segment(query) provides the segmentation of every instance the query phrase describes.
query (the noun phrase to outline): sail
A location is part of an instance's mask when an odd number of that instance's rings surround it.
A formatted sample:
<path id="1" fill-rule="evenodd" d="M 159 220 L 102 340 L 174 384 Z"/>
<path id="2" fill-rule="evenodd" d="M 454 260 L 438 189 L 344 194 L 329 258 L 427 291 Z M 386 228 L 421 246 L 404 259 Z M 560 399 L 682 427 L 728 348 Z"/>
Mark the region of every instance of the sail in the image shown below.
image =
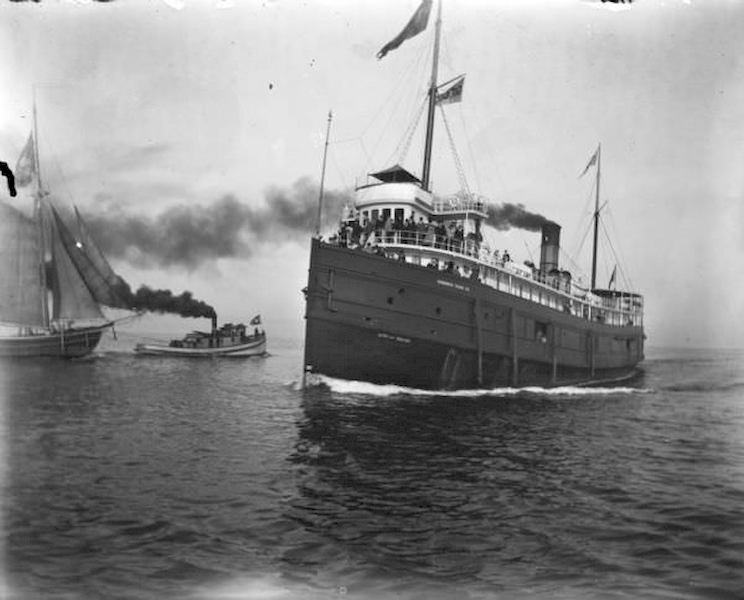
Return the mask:
<path id="1" fill-rule="evenodd" d="M 54 208 L 49 205 L 53 217 L 50 222 L 53 264 L 53 276 L 50 282 L 53 294 L 53 318 L 65 320 L 102 318 L 102 314 L 91 290 L 84 279 L 84 273 L 79 270 L 67 247 L 71 238 L 74 249 L 74 239 Z"/>
<path id="2" fill-rule="evenodd" d="M 126 284 L 121 277 L 117 275 L 95 242 L 76 206 L 75 211 L 77 219 L 77 237 L 82 246 L 83 255 L 90 261 L 98 276 L 106 283 L 96 286 L 94 297 L 101 303 L 109 307 L 131 309 L 129 303 L 116 291 L 126 287 Z"/>
<path id="3" fill-rule="evenodd" d="M 30 326 L 45 326 L 40 277 L 40 256 L 39 231 L 36 222 L 9 205 L 0 202 L 0 321 Z"/>
<path id="4" fill-rule="evenodd" d="M 78 214 L 78 235 L 74 236 L 64 222 L 55 208 L 50 206 L 60 241 L 66 253 L 71 260 L 89 292 L 95 301 L 104 305 L 117 308 L 130 308 L 115 290 L 122 285 L 122 281 L 114 272 L 100 251 L 95 245 L 87 231 Z"/>

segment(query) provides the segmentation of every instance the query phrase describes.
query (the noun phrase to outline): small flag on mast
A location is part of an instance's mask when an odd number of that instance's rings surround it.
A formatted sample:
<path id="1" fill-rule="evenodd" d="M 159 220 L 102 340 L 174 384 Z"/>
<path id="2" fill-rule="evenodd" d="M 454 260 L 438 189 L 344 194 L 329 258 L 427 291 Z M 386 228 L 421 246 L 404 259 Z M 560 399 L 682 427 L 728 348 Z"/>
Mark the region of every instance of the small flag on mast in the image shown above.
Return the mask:
<path id="1" fill-rule="evenodd" d="M 438 90 L 436 100 L 437 104 L 447 104 L 460 102 L 462 99 L 465 76 L 464 74 L 458 76 L 450 81 L 440 85 L 437 89 Z"/>
<path id="2" fill-rule="evenodd" d="M 33 134 L 30 134 L 26 144 L 18 159 L 15 171 L 15 183 L 19 188 L 30 184 L 33 180 L 33 178 L 36 173 L 36 161 Z"/>
<path id="3" fill-rule="evenodd" d="M 597 149 L 590 159 L 587 165 L 583 171 L 579 176 L 579 178 L 583 177 L 589 169 L 591 167 L 597 163 L 598 158 L 600 150 L 600 149 L 599 145 Z"/>
<path id="4" fill-rule="evenodd" d="M 251 319 L 250 324 L 254 326 L 262 324 L 261 323 L 261 319 L 260 315 L 257 315 Z"/>
<path id="5" fill-rule="evenodd" d="M 612 289 L 612 287 L 615 282 L 617 265 L 615 265 L 612 272 L 608 285 L 608 289 Z"/>
<path id="6" fill-rule="evenodd" d="M 432 0 L 422 0 L 420 5 L 403 30 L 392 40 L 383 46 L 383 47 L 376 55 L 378 60 L 383 58 L 388 52 L 397 48 L 406 40 L 411 38 L 425 30 L 427 26 L 432 4 Z"/>

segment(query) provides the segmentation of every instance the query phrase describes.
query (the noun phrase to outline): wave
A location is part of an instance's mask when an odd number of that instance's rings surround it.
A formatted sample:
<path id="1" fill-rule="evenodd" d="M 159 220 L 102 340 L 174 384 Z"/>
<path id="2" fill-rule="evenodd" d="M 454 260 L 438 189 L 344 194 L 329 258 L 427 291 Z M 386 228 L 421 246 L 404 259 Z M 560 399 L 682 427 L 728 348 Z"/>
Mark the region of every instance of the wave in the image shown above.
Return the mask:
<path id="1" fill-rule="evenodd" d="M 415 396 L 430 396 L 463 398 L 474 398 L 487 396 L 577 396 L 616 395 L 651 393 L 655 390 L 648 388 L 622 387 L 600 387 L 566 386 L 545 388 L 539 386 L 517 387 L 502 387 L 487 389 L 444 390 L 426 390 L 391 384 L 377 384 L 360 381 L 339 379 L 317 374 L 313 374 L 306 379 L 306 387 L 328 387 L 332 393 L 360 395 L 381 397 L 402 395 Z M 301 384 L 295 382 L 296 389 L 302 389 Z"/>

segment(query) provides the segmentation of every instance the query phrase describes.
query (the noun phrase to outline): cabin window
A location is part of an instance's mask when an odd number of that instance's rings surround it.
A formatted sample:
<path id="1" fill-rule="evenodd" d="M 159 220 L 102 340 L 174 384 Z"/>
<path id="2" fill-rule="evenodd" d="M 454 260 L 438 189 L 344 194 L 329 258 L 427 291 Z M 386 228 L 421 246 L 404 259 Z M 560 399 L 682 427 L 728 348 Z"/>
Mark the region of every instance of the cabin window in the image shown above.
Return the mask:
<path id="1" fill-rule="evenodd" d="M 363 216 L 363 221 L 366 225 L 366 223 L 369 219 L 369 212 L 370 211 L 366 210 L 362 212 Z"/>
<path id="2" fill-rule="evenodd" d="M 386 208 L 382 210 L 382 214 L 383 220 L 388 220 L 386 219 L 390 218 L 391 213 L 391 209 L 387 208 Z"/>
<path id="3" fill-rule="evenodd" d="M 379 209 L 373 209 L 371 215 L 372 213 L 372 219 L 373 221 L 377 221 L 379 217 Z"/>
<path id="4" fill-rule="evenodd" d="M 401 221 L 401 223 L 404 219 L 404 209 L 400 208 L 394 210 L 394 219 L 397 221 Z"/>
<path id="5" fill-rule="evenodd" d="M 534 325 L 535 339 L 543 343 L 547 342 L 548 327 L 548 323 L 536 321 Z"/>

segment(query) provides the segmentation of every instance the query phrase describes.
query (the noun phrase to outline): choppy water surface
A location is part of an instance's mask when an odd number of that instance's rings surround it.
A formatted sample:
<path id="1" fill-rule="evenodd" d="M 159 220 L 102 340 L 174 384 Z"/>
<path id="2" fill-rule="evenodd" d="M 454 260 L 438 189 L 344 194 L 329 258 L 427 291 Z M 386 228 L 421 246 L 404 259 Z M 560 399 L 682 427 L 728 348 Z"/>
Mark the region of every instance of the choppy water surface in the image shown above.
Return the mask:
<path id="1" fill-rule="evenodd" d="M 439 395 L 333 380 L 300 390 L 301 338 L 270 336 L 271 356 L 265 359 L 187 360 L 136 357 L 113 343 L 91 360 L 2 363 L 3 530 L 6 597 L 22 599 L 155 598 L 731 598 L 744 591 L 744 352 L 666 352 L 646 361 L 644 377 L 621 388 L 473 392 Z"/>

